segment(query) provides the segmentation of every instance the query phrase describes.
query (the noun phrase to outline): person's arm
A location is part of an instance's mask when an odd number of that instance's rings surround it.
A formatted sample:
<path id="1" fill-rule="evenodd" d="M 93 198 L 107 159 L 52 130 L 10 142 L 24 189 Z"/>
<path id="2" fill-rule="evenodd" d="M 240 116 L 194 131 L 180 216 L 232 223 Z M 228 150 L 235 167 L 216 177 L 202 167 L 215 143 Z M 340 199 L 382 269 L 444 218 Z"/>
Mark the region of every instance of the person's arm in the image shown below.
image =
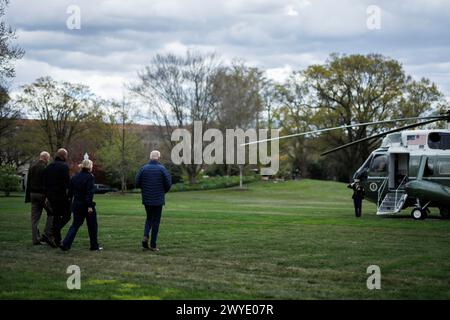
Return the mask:
<path id="1" fill-rule="evenodd" d="M 73 183 L 73 179 L 71 179 L 69 184 L 68 195 L 69 202 L 72 202 L 73 196 L 73 190 L 74 192 Z"/>
<path id="2" fill-rule="evenodd" d="M 45 195 L 47 196 L 47 181 L 48 177 L 47 179 L 48 171 L 48 165 L 43 171 L 42 176 L 43 190 Z"/>
<path id="3" fill-rule="evenodd" d="M 41 164 L 40 164 L 32 171 L 30 176 L 31 176 L 34 178 L 38 177 L 39 182 L 40 180 L 40 186 L 38 187 L 42 189 L 40 190 L 44 190 L 45 188 L 44 179 L 44 175 L 46 167 L 45 165 Z"/>
<path id="4" fill-rule="evenodd" d="M 143 167 L 139 170 L 139 171 L 137 175 L 136 176 L 135 184 L 136 188 L 141 188 L 142 177 Z"/>
<path id="5" fill-rule="evenodd" d="M 164 186 L 164 190 L 166 194 L 170 189 L 172 184 L 171 177 L 170 173 L 168 172 L 166 168 L 162 167 Z"/>
<path id="6" fill-rule="evenodd" d="M 28 172 L 27 176 L 27 180 L 25 194 L 25 203 L 29 203 L 31 201 L 30 198 L 30 172 Z"/>
<path id="7" fill-rule="evenodd" d="M 95 179 L 93 175 L 91 174 L 87 182 L 86 189 L 87 187 L 86 194 L 86 198 L 85 200 L 88 208 L 88 212 L 90 213 L 94 211 L 93 210 L 94 205 L 93 200 L 95 188 Z"/>
<path id="8" fill-rule="evenodd" d="M 63 184 L 67 193 L 69 192 L 70 186 L 70 180 L 71 182 L 70 175 L 70 170 L 68 166 L 66 164 L 64 167 L 63 182 Z"/>

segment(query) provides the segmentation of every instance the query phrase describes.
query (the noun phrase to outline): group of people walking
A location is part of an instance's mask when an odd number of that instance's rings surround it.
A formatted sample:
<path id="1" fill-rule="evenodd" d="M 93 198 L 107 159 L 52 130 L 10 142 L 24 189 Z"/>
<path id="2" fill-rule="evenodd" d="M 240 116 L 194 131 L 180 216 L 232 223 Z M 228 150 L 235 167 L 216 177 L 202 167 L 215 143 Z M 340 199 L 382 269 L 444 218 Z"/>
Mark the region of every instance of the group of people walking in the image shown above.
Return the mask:
<path id="1" fill-rule="evenodd" d="M 103 249 L 98 242 L 98 229 L 96 205 L 94 201 L 95 185 L 95 178 L 92 173 L 93 163 L 90 159 L 84 159 L 79 166 L 79 171 L 71 179 L 69 167 L 67 163 L 68 153 L 66 149 L 61 148 L 57 151 L 53 160 L 50 164 L 50 154 L 45 151 L 41 152 L 38 160 L 30 167 L 27 179 L 26 196 L 25 202 L 31 202 L 31 224 L 33 245 L 47 244 L 54 248 L 60 248 L 64 251 L 70 250 L 79 229 L 86 219 L 90 241 L 90 250 L 98 251 Z M 142 248 L 158 252 L 157 240 L 163 207 L 165 203 L 165 194 L 171 189 L 171 176 L 164 166 L 159 162 L 161 156 L 159 151 L 155 150 L 150 153 L 150 161 L 141 168 L 136 177 L 136 187 L 141 189 L 142 203 L 145 207 L 147 217 L 145 221 Z M 353 196 L 356 218 L 361 216 L 362 201 L 365 191 L 358 179 L 353 184 L 348 185 L 354 192 Z M 41 234 L 38 227 L 44 209 L 47 213 L 47 219 L 43 234 Z M 64 239 L 62 239 L 62 230 L 71 219 L 71 212 L 73 216 L 73 220 Z"/>
<path id="2" fill-rule="evenodd" d="M 90 241 L 90 250 L 99 251 L 103 249 L 98 242 L 98 229 L 96 205 L 94 201 L 95 185 L 95 178 L 92 173 L 93 163 L 90 159 L 84 159 L 79 166 L 79 171 L 71 179 L 69 167 L 67 163 L 68 153 L 66 149 L 61 148 L 57 151 L 53 160 L 50 164 L 50 154 L 45 151 L 41 152 L 38 160 L 30 168 L 28 173 L 25 202 L 31 202 L 31 218 L 32 240 L 33 245 L 40 245 L 47 244 L 54 248 L 59 248 L 64 251 L 70 250 L 79 229 L 86 219 Z M 142 199 L 147 215 L 144 228 L 144 236 L 142 242 L 142 248 L 158 252 L 157 239 L 163 206 L 165 203 L 165 195 L 171 188 L 171 177 L 165 167 L 159 163 L 160 157 L 160 152 L 155 150 L 150 153 L 150 162 L 141 168 L 136 178 L 136 186 L 141 189 Z M 44 209 L 47 213 L 47 219 L 43 234 L 39 230 L 39 222 Z M 71 212 L 73 216 L 73 220 L 64 239 L 62 239 L 62 230 L 71 219 Z"/>

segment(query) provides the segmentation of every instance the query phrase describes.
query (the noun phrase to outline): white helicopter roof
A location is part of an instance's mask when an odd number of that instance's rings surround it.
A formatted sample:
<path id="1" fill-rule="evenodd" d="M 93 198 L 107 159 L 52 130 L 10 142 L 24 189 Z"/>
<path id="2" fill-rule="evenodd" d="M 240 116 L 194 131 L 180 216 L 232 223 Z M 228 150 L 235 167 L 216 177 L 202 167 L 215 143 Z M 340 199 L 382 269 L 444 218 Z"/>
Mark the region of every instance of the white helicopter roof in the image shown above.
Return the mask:
<path id="1" fill-rule="evenodd" d="M 388 152 L 393 153 L 417 153 L 424 154 L 424 150 L 428 153 L 438 154 L 443 154 L 450 155 L 450 149 L 445 150 L 436 148 L 431 148 L 429 144 L 429 133 L 443 133 L 450 134 L 450 130 L 446 129 L 429 129 L 427 130 L 407 130 L 396 133 L 388 134 L 383 140 L 381 147 L 388 148 Z"/>

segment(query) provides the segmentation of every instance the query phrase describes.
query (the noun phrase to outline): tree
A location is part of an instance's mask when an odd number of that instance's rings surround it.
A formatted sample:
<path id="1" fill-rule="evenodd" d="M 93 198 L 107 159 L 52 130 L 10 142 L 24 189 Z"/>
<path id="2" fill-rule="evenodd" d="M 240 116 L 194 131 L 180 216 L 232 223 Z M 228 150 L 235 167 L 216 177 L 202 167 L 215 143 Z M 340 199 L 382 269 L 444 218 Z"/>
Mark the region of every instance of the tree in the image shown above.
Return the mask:
<path id="1" fill-rule="evenodd" d="M 36 122 L 25 120 L 16 120 L 7 133 L 0 138 L 0 165 L 12 165 L 18 168 L 31 162 L 41 151 L 45 149 L 43 145 L 36 140 L 36 138 L 39 134 L 39 129 Z"/>
<path id="2" fill-rule="evenodd" d="M 204 129 L 206 130 L 213 114 L 215 102 L 215 97 L 212 93 L 213 81 L 219 69 L 220 64 L 215 54 L 201 54 L 188 51 L 185 56 L 178 56 L 173 54 L 157 55 L 152 59 L 150 64 L 138 73 L 138 83 L 130 87 L 131 91 L 135 93 L 144 101 L 149 104 L 151 117 L 160 127 L 168 148 L 173 147 L 175 143 L 170 140 L 171 134 L 175 128 L 189 129 L 193 132 L 194 121 L 201 121 Z M 194 183 L 203 165 L 198 164 L 182 164 L 188 175 L 190 183 Z"/>
<path id="3" fill-rule="evenodd" d="M 266 128 L 270 129 L 274 128 L 275 124 L 274 114 L 276 109 L 280 102 L 279 99 L 279 84 L 265 77 L 264 76 L 261 80 L 260 88 L 261 106 L 260 110 L 258 110 L 256 126 L 258 130 L 265 121 Z"/>
<path id="4" fill-rule="evenodd" d="M 273 112 L 273 118 L 277 121 L 278 125 L 281 129 L 280 135 L 287 135 L 309 131 L 313 112 L 311 105 L 309 88 L 299 72 L 293 72 L 284 84 L 275 86 L 276 91 L 274 94 L 278 102 L 278 106 Z M 299 136 L 289 139 L 281 140 L 280 145 L 281 153 L 286 156 L 291 175 L 298 170 L 301 176 L 306 176 L 307 172 L 308 162 L 311 157 L 310 152 L 313 149 L 308 146 L 308 137 L 304 136 Z"/>
<path id="5" fill-rule="evenodd" d="M 97 153 L 100 165 L 106 172 L 107 177 L 113 184 L 120 183 L 122 192 L 126 192 L 127 185 L 130 181 L 134 181 L 135 176 L 139 167 L 143 164 L 148 157 L 148 152 L 142 148 L 142 145 L 140 137 L 134 133 L 127 131 L 125 137 L 123 135 L 121 126 L 116 126 L 111 138 Z"/>
<path id="6" fill-rule="evenodd" d="M 4 191 L 5 195 L 5 196 L 9 196 L 12 191 L 16 191 L 20 190 L 20 185 L 21 179 L 16 173 L 16 169 L 14 166 L 10 165 L 1 165 L 0 168 L 0 190 Z"/>
<path id="7" fill-rule="evenodd" d="M 214 117 L 221 129 L 234 128 L 238 127 L 244 129 L 255 124 L 257 117 L 262 105 L 261 97 L 259 92 L 262 82 L 262 72 L 256 68 L 247 67 L 242 63 L 235 63 L 229 67 L 220 69 L 217 73 L 213 82 L 213 92 L 215 104 L 214 113 Z"/>
<path id="8" fill-rule="evenodd" d="M 109 128 L 109 138 L 103 146 L 99 149 L 98 154 L 101 166 L 105 169 L 109 177 L 113 182 L 120 181 L 121 191 L 126 192 L 129 181 L 134 179 L 137 168 L 146 160 L 149 151 L 142 148 L 142 139 L 136 134 L 131 131 L 132 124 L 130 112 L 130 106 L 124 99 L 121 103 L 114 101 L 111 104 L 111 110 Z"/>
<path id="9" fill-rule="evenodd" d="M 438 90 L 437 86 L 428 79 L 424 78 L 420 79 L 420 81 L 415 81 L 408 77 L 403 91 L 403 95 L 400 100 L 398 106 L 394 112 L 396 118 L 409 117 L 417 117 L 435 109 L 433 107 L 437 102 L 442 102 L 443 94 Z"/>
<path id="10" fill-rule="evenodd" d="M 16 37 L 15 31 L 12 27 L 7 25 L 3 18 L 0 22 L 0 85 L 2 88 L 6 88 L 7 79 L 13 78 L 15 75 L 15 71 L 14 66 L 12 63 L 13 60 L 20 59 L 24 54 L 23 49 L 11 43 Z M 7 5 L 9 4 L 9 0 L 0 0 L 0 19 L 4 16 L 6 9 Z"/>
<path id="11" fill-rule="evenodd" d="M 9 155 L 8 149 L 12 148 L 11 147 L 11 139 L 14 134 L 14 126 L 17 120 L 20 116 L 19 110 L 13 105 L 9 101 L 10 99 L 6 88 L 0 85 L 0 164 L 7 163 L 6 158 L 9 158 L 8 153 Z"/>
<path id="12" fill-rule="evenodd" d="M 0 85 L 0 137 L 4 136 L 10 129 L 14 125 L 14 121 L 19 118 L 21 114 L 18 108 L 16 108 L 13 104 L 9 103 L 10 99 L 7 91 L 4 87 Z"/>
<path id="13" fill-rule="evenodd" d="M 170 174 L 171 176 L 172 184 L 180 183 L 184 181 L 183 180 L 182 173 L 183 175 L 182 168 L 179 166 L 174 164 L 170 161 L 166 161 L 165 160 L 164 165 Z"/>
<path id="14" fill-rule="evenodd" d="M 442 95 L 434 84 L 427 79 L 416 81 L 406 75 L 401 65 L 398 61 L 377 54 L 341 56 L 333 53 L 324 65 L 312 65 L 302 72 L 297 73 L 300 77 L 295 81 L 301 84 L 304 80 L 311 95 L 309 120 L 309 124 L 304 131 L 337 126 L 405 117 L 418 116 L 437 109 L 438 102 L 442 101 Z M 326 167 L 330 168 L 334 177 L 340 180 L 348 180 L 361 163 L 362 159 L 367 158 L 371 151 L 378 146 L 380 140 L 374 139 L 354 146 L 333 154 L 326 158 Z M 396 124 L 385 124 L 363 127 L 350 128 L 324 133 L 310 145 L 311 151 L 328 149 L 367 137 L 381 132 Z M 304 94 L 290 90 L 297 96 L 301 98 Z"/>
<path id="15" fill-rule="evenodd" d="M 224 133 L 226 129 L 240 128 L 244 130 L 255 126 L 262 106 L 262 101 L 260 91 L 263 79 L 262 72 L 256 68 L 247 67 L 241 62 L 235 62 L 229 67 L 224 67 L 219 70 L 216 75 L 213 82 L 213 94 L 215 97 L 214 119 L 218 128 Z M 231 174 L 233 167 L 224 163 L 223 165 L 228 176 Z M 244 165 L 238 165 L 241 178 L 240 186 L 242 187 L 242 177 L 244 169 Z"/>
<path id="16" fill-rule="evenodd" d="M 90 128 L 95 128 L 98 123 L 102 122 L 102 101 L 97 99 L 87 86 L 80 84 L 74 84 L 67 82 L 57 82 L 49 77 L 43 77 L 38 79 L 33 83 L 29 85 L 23 86 L 23 90 L 17 99 L 17 103 L 27 110 L 31 117 L 39 120 L 38 122 L 42 135 L 41 139 L 53 154 L 58 149 L 70 145 L 71 141 L 78 137 Z"/>
<path id="17" fill-rule="evenodd" d="M 37 132 L 30 127 L 25 129 L 20 121 L 21 113 L 14 103 L 10 102 L 7 90 L 0 86 L 0 165 L 5 164 L 10 164 L 19 167 L 29 161 L 34 156 L 32 150 L 36 148 L 36 143 L 30 143 L 29 138 Z"/>
<path id="18" fill-rule="evenodd" d="M 16 37 L 15 31 L 11 27 L 7 25 L 3 18 L 5 14 L 6 8 L 9 3 L 9 0 L 0 0 L 0 78 L 0 139 L 2 140 L 13 125 L 15 120 L 19 118 L 20 112 L 14 105 L 9 103 L 10 99 L 8 92 L 8 79 L 15 77 L 15 70 L 12 61 L 19 59 L 23 56 L 24 52 L 20 47 L 12 44 L 12 42 Z M 4 141 L 0 141 L 0 148 L 4 145 Z"/>
<path id="19" fill-rule="evenodd" d="M 315 105 L 316 111 L 314 121 L 318 126 L 329 127 L 387 119 L 392 115 L 402 95 L 406 78 L 401 65 L 396 61 L 377 54 L 341 56 L 334 53 L 324 65 L 312 65 L 305 70 L 304 75 L 315 97 Z M 328 158 L 335 164 L 336 172 L 341 173 L 340 179 L 345 180 L 351 178 L 351 174 L 360 164 L 361 160 L 367 157 L 378 142 L 375 140 L 357 145 L 332 155 Z M 337 146 L 360 139 L 379 132 L 384 126 L 348 128 L 343 132 L 326 133 L 322 135 L 322 142 L 328 146 Z"/>

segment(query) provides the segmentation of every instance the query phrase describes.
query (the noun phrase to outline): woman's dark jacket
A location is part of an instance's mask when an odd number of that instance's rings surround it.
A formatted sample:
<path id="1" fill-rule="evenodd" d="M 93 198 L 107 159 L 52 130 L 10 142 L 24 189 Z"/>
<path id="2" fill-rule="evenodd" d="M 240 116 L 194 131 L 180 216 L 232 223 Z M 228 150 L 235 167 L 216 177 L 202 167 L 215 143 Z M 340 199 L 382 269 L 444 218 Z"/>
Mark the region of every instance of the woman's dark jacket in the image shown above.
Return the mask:
<path id="1" fill-rule="evenodd" d="M 69 196 L 73 201 L 73 210 L 82 209 L 84 210 L 90 207 L 93 208 L 95 204 L 93 200 L 95 188 L 95 179 L 93 175 L 88 171 L 83 170 L 74 176 L 70 181 Z"/>

